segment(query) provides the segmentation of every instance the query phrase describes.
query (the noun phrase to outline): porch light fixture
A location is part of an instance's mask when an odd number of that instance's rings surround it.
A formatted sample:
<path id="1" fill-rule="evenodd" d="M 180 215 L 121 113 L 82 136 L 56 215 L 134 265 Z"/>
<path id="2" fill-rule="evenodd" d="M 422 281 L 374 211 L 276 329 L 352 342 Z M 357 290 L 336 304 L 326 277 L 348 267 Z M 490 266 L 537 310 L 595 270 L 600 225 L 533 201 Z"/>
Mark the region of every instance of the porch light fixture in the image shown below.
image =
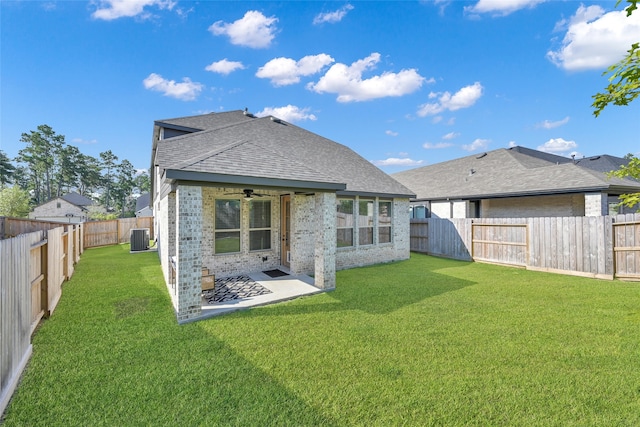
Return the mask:
<path id="1" fill-rule="evenodd" d="M 246 201 L 250 201 L 253 200 L 253 197 L 252 197 L 248 195 L 244 197 L 245 202 Z"/>

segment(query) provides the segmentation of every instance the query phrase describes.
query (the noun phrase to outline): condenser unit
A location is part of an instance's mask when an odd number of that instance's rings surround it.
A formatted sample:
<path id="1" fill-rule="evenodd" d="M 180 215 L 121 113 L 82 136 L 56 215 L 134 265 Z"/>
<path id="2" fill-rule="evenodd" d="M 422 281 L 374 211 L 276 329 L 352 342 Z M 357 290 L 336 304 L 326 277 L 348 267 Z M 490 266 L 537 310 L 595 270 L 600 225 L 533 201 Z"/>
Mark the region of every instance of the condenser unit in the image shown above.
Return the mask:
<path id="1" fill-rule="evenodd" d="M 131 229 L 130 236 L 130 252 L 141 251 L 146 251 L 149 247 L 149 228 L 143 228 L 141 229 Z"/>

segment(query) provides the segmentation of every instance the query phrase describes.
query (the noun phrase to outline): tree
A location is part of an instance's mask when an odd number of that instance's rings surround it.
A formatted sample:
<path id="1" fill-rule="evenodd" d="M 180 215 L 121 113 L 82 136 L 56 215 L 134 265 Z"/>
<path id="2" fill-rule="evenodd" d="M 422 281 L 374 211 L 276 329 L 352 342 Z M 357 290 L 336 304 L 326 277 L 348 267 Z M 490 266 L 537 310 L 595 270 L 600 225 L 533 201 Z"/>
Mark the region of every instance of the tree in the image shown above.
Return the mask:
<path id="1" fill-rule="evenodd" d="M 135 186 L 137 189 L 139 194 L 146 193 L 150 191 L 150 179 L 148 173 L 145 171 L 137 175 L 134 179 Z"/>
<path id="2" fill-rule="evenodd" d="M 609 84 L 605 89 L 604 93 L 598 93 L 592 96 L 594 99 L 592 106 L 594 110 L 593 114 L 598 117 L 605 107 L 610 104 L 621 106 L 626 106 L 640 95 L 640 43 L 633 43 L 628 51 L 626 56 L 619 62 L 609 67 L 602 75 L 610 74 L 609 80 Z M 638 7 L 637 4 L 639 0 L 626 0 L 629 4 L 626 9 L 628 18 Z M 621 0 L 617 1 L 616 5 L 620 4 Z"/>
<path id="3" fill-rule="evenodd" d="M 608 175 L 612 177 L 622 178 L 629 177 L 640 181 L 640 158 L 629 154 L 624 157 L 629 159 L 629 164 L 621 166 L 618 170 L 611 171 Z M 638 207 L 640 211 L 640 193 L 630 193 L 621 195 L 619 196 L 622 204 L 629 207 L 639 206 Z"/>
<path id="4" fill-rule="evenodd" d="M 113 154 L 110 149 L 108 151 L 100 153 L 99 155 L 102 162 L 101 167 L 102 165 L 103 170 L 106 170 L 103 176 L 103 180 L 105 191 L 103 195 L 103 204 L 108 211 L 111 207 L 111 191 L 113 179 L 113 174 L 117 166 L 118 157 Z"/>
<path id="5" fill-rule="evenodd" d="M 17 217 L 27 217 L 30 210 L 30 198 L 29 193 L 17 186 L 0 188 L 0 216 Z"/>
<path id="6" fill-rule="evenodd" d="M 59 164 L 59 153 L 65 143 L 64 136 L 56 134 L 51 127 L 45 124 L 37 127 L 37 131 L 22 134 L 20 141 L 28 145 L 27 147 L 19 151 L 18 160 L 27 164 L 30 175 L 30 186 L 34 193 L 34 198 L 37 204 L 50 200 L 52 197 L 52 181 L 56 175 Z"/>
<path id="7" fill-rule="evenodd" d="M 10 160 L 8 156 L 0 149 L 0 188 L 4 187 L 7 184 L 12 182 L 12 176 L 14 173 L 16 168 L 12 165 Z"/>
<path id="8" fill-rule="evenodd" d="M 121 211 L 121 217 L 125 217 L 125 212 L 130 207 L 128 202 L 131 200 L 131 195 L 134 188 L 134 178 L 135 170 L 133 166 L 129 161 L 125 159 L 117 167 L 116 181 L 113 187 L 113 198 L 115 206 Z"/>

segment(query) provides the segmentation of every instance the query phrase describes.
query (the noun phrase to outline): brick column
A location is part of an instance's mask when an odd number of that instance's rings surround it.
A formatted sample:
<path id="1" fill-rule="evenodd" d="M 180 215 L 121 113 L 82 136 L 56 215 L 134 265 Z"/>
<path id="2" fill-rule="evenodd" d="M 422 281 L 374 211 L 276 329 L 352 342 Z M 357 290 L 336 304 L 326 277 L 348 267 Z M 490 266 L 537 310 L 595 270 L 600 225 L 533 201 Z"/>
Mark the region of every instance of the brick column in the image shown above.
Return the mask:
<path id="1" fill-rule="evenodd" d="M 315 196 L 315 286 L 324 289 L 334 289 L 336 285 L 336 249 L 337 245 L 336 224 L 336 197 L 335 193 L 316 193 Z"/>
<path id="2" fill-rule="evenodd" d="M 176 304 L 177 318 L 179 323 L 198 317 L 201 313 L 201 305 L 202 250 L 201 246 L 202 234 L 202 187 L 179 185 L 176 194 L 176 280 Z"/>

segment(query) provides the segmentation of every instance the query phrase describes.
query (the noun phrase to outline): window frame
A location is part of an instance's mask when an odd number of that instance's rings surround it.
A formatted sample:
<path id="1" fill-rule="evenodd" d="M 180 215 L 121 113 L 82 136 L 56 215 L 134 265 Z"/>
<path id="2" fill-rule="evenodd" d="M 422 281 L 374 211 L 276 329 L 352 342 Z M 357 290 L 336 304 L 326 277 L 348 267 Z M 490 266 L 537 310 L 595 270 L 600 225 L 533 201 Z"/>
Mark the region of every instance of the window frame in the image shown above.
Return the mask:
<path id="1" fill-rule="evenodd" d="M 355 248 L 355 227 L 356 225 L 354 220 L 355 210 L 355 198 L 345 198 L 341 197 L 337 198 L 336 207 L 336 245 L 338 249 L 347 248 Z M 351 230 L 351 244 L 347 245 L 340 245 L 340 241 L 339 236 L 341 231 L 345 231 L 346 230 Z M 346 215 L 351 215 L 350 225 L 344 226 L 339 226 L 339 222 L 338 215 L 342 213 Z M 340 207 L 343 206 L 343 202 L 350 202 L 351 206 L 351 213 L 345 213 L 340 211 Z M 350 221 L 344 221 L 348 224 Z"/>
<path id="2" fill-rule="evenodd" d="M 273 217 L 272 219 L 273 212 L 272 207 L 272 203 L 271 199 L 258 200 L 254 199 L 254 200 L 249 201 L 249 216 L 248 221 L 249 243 L 249 252 L 268 251 L 272 250 L 273 225 Z M 268 203 L 269 205 L 268 224 L 270 225 L 267 227 L 251 227 L 252 216 L 252 212 L 253 204 L 257 202 L 258 203 Z M 269 231 L 268 247 L 266 248 L 252 249 L 252 244 L 251 233 L 258 231 Z"/>
<path id="3" fill-rule="evenodd" d="M 214 201 L 213 248 L 214 255 L 230 255 L 242 253 L 242 204 L 242 200 L 238 198 L 215 198 Z M 222 201 L 227 202 L 237 201 L 238 205 L 238 228 L 217 228 L 217 222 L 218 202 Z M 238 239 L 238 251 L 230 251 L 218 252 L 217 244 L 218 240 L 217 237 L 218 233 L 237 233 Z"/>
<path id="4" fill-rule="evenodd" d="M 376 214 L 377 232 L 378 244 L 384 245 L 393 243 L 393 200 L 385 199 L 379 199 L 377 204 L 378 210 Z M 388 241 L 381 241 L 381 233 L 383 229 L 388 229 Z M 388 215 L 383 216 L 382 213 L 384 211 L 380 206 L 384 204 L 388 204 L 389 208 L 387 209 Z M 381 218 L 388 218 L 388 226 L 386 221 L 383 226 L 382 224 Z"/>
<path id="5" fill-rule="evenodd" d="M 374 245 L 374 233 L 376 221 L 376 214 L 375 210 L 376 202 L 375 198 L 358 198 L 358 212 L 357 219 L 358 225 L 358 246 L 369 246 Z M 361 209 L 363 204 L 371 207 L 371 212 L 364 216 L 361 213 Z M 363 236 L 370 237 L 370 241 L 365 241 L 363 244 Z M 361 224 L 362 220 L 366 222 L 366 224 Z"/>

